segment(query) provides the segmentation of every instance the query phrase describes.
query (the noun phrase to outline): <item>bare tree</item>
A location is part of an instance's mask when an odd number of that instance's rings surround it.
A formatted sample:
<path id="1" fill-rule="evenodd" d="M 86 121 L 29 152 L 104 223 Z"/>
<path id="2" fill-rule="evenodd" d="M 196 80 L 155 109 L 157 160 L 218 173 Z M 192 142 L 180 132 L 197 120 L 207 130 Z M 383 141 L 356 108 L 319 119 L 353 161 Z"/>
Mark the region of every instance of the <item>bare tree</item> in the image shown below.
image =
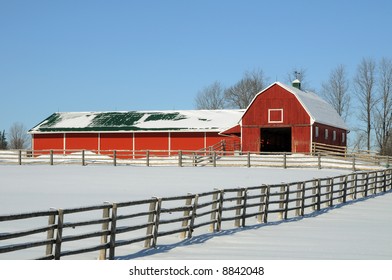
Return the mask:
<path id="1" fill-rule="evenodd" d="M 376 64 L 373 59 L 370 58 L 366 59 L 364 58 L 358 66 L 356 74 L 354 78 L 354 86 L 357 98 L 360 104 L 359 116 L 360 120 L 364 122 L 366 127 L 365 130 L 367 138 L 367 149 L 370 150 L 371 146 L 372 117 L 372 112 L 377 101 L 375 94 L 375 78 Z"/>
<path id="2" fill-rule="evenodd" d="M 206 109 L 210 110 L 219 109 L 223 109 L 225 106 L 224 94 L 224 90 L 220 83 L 221 82 L 216 81 L 215 82 L 208 86 L 203 89 L 204 90 L 199 91 L 195 99 L 196 107 L 198 109 Z"/>
<path id="3" fill-rule="evenodd" d="M 225 98 L 229 106 L 233 108 L 238 108 L 243 109 L 247 107 L 253 99 L 257 93 L 261 91 L 265 88 L 267 84 L 267 80 L 262 70 L 255 70 L 250 72 L 246 72 L 241 80 L 234 85 L 228 88 L 225 92 Z"/>
<path id="4" fill-rule="evenodd" d="M 287 73 L 286 80 L 285 82 L 290 85 L 291 85 L 294 80 L 298 79 L 301 83 L 301 90 L 309 90 L 313 91 L 315 90 L 311 90 L 306 77 L 307 72 L 306 68 L 300 67 L 295 67 L 291 71 Z"/>
<path id="5" fill-rule="evenodd" d="M 387 154 L 388 150 L 388 144 L 390 144 L 392 137 L 391 133 L 392 131 L 392 59 L 382 58 L 379 65 L 379 78 L 378 82 L 379 94 L 379 101 L 376 108 L 374 117 L 375 119 L 375 133 L 378 145 L 382 154 Z"/>
<path id="6" fill-rule="evenodd" d="M 27 130 L 23 124 L 21 123 L 14 123 L 11 127 L 9 133 L 10 150 L 11 149 L 23 149 L 27 148 L 28 144 L 28 139 Z"/>
<path id="7" fill-rule="evenodd" d="M 322 85 L 321 93 L 325 99 L 329 102 L 342 118 L 346 120 L 348 113 L 350 101 L 350 96 L 348 91 L 349 83 L 344 65 L 339 65 L 331 71 L 329 78 L 327 82 L 323 82 Z"/>

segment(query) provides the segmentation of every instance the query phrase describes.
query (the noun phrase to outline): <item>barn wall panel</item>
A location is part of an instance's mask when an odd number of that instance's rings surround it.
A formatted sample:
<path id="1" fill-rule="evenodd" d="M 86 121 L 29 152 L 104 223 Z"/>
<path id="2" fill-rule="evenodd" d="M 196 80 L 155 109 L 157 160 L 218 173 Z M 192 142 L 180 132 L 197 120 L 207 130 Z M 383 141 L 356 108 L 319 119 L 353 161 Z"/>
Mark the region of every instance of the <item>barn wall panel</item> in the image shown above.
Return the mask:
<path id="1" fill-rule="evenodd" d="M 142 150 L 165 150 L 165 151 L 169 150 L 169 133 L 135 133 L 134 138 L 135 136 L 135 144 L 134 149 L 139 151 Z M 167 151 L 166 153 L 159 152 L 154 154 L 158 155 L 167 155 Z"/>
<path id="2" fill-rule="evenodd" d="M 40 152 L 40 150 L 63 150 L 63 142 L 64 144 L 63 137 L 63 133 L 59 134 L 55 133 L 57 134 L 33 134 L 32 136 L 33 142 L 33 146 L 35 151 Z M 46 152 L 49 153 L 49 151 Z"/>
<path id="3" fill-rule="evenodd" d="M 192 150 L 192 151 L 201 149 L 205 147 L 204 132 L 194 132 L 184 133 L 178 132 L 180 133 L 171 133 L 171 149 L 172 151 L 179 150 Z"/>
<path id="4" fill-rule="evenodd" d="M 133 134 L 131 133 L 101 133 L 100 136 L 100 148 L 102 151 L 105 150 L 132 150 L 133 148 Z"/>
<path id="5" fill-rule="evenodd" d="M 347 138 L 346 132 L 345 130 L 323 124 L 315 123 L 313 129 L 313 142 L 331 145 L 340 146 L 346 146 Z M 319 134 L 317 137 L 316 132 L 316 127 L 318 127 Z M 333 134 L 334 130 L 336 133 L 336 139 L 333 138 Z M 328 137 L 326 137 L 326 128 L 328 131 Z M 341 135 L 344 134 L 344 136 Z"/>
<path id="6" fill-rule="evenodd" d="M 260 127 L 253 127 L 251 128 L 247 127 L 243 127 L 242 130 L 242 150 L 246 152 L 259 152 L 260 150 Z"/>
<path id="7" fill-rule="evenodd" d="M 292 127 L 292 152 L 297 153 L 307 153 L 311 152 L 310 140 L 311 138 L 311 127 L 309 126 L 303 126 L 299 127 Z"/>
<path id="8" fill-rule="evenodd" d="M 89 150 L 94 151 L 98 150 L 98 134 L 96 133 L 68 133 L 67 132 L 65 141 L 67 150 Z"/>

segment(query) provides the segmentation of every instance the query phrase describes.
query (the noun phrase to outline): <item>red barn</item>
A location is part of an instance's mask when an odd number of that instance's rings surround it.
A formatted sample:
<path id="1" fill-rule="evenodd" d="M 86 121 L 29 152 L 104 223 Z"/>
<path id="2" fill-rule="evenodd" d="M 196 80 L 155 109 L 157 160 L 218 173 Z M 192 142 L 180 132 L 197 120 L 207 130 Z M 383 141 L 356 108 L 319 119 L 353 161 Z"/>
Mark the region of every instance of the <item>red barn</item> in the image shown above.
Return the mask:
<path id="1" fill-rule="evenodd" d="M 313 93 L 300 90 L 299 82 L 295 87 L 276 82 L 257 94 L 246 110 L 199 110 L 177 111 L 138 111 L 116 112 L 91 112 L 55 113 L 30 130 L 32 137 L 32 147 L 34 151 L 43 150 L 90 150 L 98 152 L 112 150 L 165 150 L 167 155 L 179 150 L 198 150 L 214 145 L 222 140 L 229 140 L 238 139 L 241 143 L 241 151 L 246 152 L 281 152 L 308 153 L 312 151 L 312 144 L 317 143 L 346 147 L 348 129 L 344 122 L 331 105 Z"/>
<path id="2" fill-rule="evenodd" d="M 281 152 L 308 153 L 312 151 L 312 144 L 316 143 L 344 147 L 346 147 L 348 129 L 341 117 L 338 114 L 330 105 L 314 93 L 300 90 L 300 85 L 299 81 L 294 81 L 292 86 L 288 86 L 277 81 L 264 90 L 257 94 L 244 113 L 239 124 L 223 133 L 241 135 L 242 151 L 261 152 Z"/>

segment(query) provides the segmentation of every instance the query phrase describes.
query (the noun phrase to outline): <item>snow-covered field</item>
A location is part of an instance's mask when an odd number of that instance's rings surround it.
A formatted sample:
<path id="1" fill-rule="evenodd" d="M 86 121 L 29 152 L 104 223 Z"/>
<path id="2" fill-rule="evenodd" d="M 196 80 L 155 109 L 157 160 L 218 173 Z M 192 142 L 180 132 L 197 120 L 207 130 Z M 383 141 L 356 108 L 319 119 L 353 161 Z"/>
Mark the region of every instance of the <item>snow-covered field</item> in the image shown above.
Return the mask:
<path id="1" fill-rule="evenodd" d="M 35 166 L 0 166 L 0 214 L 27 212 L 38 210 L 45 210 L 51 207 L 64 208 L 102 204 L 104 201 L 119 202 L 149 198 L 153 196 L 172 196 L 209 191 L 215 188 L 243 187 L 328 177 L 350 173 L 346 170 L 321 169 L 241 168 L 220 167 L 216 168 L 204 167 L 200 168 L 107 166 Z M 119 259 L 298 259 L 392 259 L 392 242 L 389 235 L 392 230 L 392 192 L 353 202 L 301 218 L 294 218 L 286 221 L 226 230 L 215 234 L 206 232 L 187 240 L 181 240 L 176 236 L 167 237 L 164 244 L 154 249 L 144 250 L 141 243 L 138 248 L 115 250 Z M 98 253 L 94 252 L 80 258 L 96 259 Z"/>

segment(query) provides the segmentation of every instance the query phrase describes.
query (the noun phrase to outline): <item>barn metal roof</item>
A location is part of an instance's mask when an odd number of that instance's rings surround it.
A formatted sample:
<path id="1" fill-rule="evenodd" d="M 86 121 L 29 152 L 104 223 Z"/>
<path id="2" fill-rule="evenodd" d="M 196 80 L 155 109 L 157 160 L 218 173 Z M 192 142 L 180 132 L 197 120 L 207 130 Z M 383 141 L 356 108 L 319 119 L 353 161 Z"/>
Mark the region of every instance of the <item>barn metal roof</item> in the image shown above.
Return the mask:
<path id="1" fill-rule="evenodd" d="M 116 132 L 123 131 L 138 132 L 181 131 L 202 131 L 219 132 L 233 126 L 238 123 L 245 110 L 182 110 L 180 111 L 124 111 L 102 112 L 64 112 L 54 113 L 29 131 L 32 134 L 38 133 L 73 132 Z"/>

